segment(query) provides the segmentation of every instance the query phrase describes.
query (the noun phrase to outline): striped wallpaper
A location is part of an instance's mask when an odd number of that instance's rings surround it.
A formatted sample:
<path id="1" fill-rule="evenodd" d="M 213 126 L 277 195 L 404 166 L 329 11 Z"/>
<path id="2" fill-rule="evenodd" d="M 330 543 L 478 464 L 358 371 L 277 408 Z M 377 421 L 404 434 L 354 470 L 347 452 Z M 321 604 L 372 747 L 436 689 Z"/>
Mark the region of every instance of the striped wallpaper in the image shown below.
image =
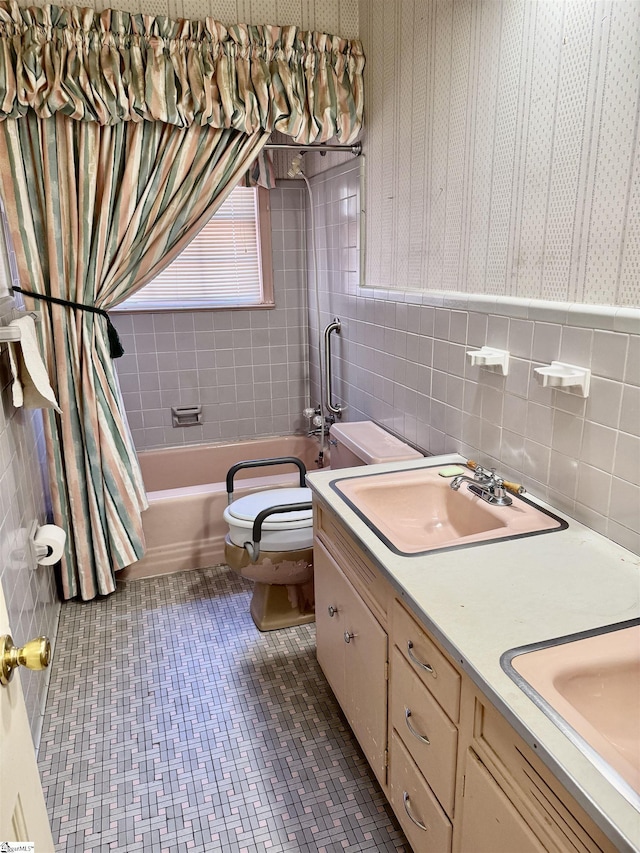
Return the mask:
<path id="1" fill-rule="evenodd" d="M 476 0 L 467 3 L 454 0 L 361 0 L 360 33 L 366 56 L 366 285 L 385 288 L 477 293 L 545 300 L 627 306 L 640 304 L 640 141 L 637 136 L 640 101 L 640 3 L 633 0 L 594 3 L 589 0 Z"/>
<path id="2" fill-rule="evenodd" d="M 358 0 L 83 0 L 81 6 L 100 10 L 110 8 L 123 9 L 129 12 L 153 15 L 162 15 L 175 19 L 181 18 L 200 19 L 209 16 L 226 24 L 237 23 L 295 25 L 304 29 L 317 30 L 350 38 L 358 37 Z M 18 0 L 21 6 L 46 5 L 42 0 Z M 57 5 L 74 5 L 69 1 Z"/>

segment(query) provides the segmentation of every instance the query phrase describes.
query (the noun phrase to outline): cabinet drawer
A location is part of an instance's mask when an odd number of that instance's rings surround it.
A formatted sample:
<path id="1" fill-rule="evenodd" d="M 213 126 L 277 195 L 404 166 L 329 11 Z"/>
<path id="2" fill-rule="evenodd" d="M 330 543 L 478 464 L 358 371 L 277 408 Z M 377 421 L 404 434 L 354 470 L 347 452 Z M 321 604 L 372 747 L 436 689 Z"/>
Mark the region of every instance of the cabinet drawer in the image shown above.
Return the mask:
<path id="1" fill-rule="evenodd" d="M 453 816 L 457 739 L 457 730 L 431 694 L 417 677 L 398 649 L 393 650 L 391 665 L 391 718 L 393 726 L 428 782 L 440 803 L 449 816 Z"/>
<path id="2" fill-rule="evenodd" d="M 422 627 L 404 608 L 396 599 L 393 614 L 393 642 L 418 676 L 453 721 L 459 722 L 461 678 L 459 674 L 433 642 Z"/>
<path id="3" fill-rule="evenodd" d="M 437 801 L 434 795 L 398 736 L 393 731 L 390 754 L 390 800 L 399 821 L 415 853 L 450 853 L 452 838 L 452 825 Z"/>

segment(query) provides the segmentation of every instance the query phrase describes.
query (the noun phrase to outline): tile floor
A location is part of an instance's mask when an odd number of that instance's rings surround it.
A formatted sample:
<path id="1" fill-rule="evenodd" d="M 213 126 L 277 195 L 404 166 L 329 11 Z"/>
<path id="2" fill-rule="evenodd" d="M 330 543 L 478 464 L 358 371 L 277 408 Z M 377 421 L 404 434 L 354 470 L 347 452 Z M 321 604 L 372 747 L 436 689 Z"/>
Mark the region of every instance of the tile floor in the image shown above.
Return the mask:
<path id="1" fill-rule="evenodd" d="M 317 664 L 314 625 L 261 634 L 248 616 L 250 586 L 223 566 L 126 584 L 107 600 L 63 606 L 38 761 L 59 853 L 106 851 L 157 853 L 180 850 L 234 853 L 278 853 L 282 851 L 410 851 L 407 844 Z"/>

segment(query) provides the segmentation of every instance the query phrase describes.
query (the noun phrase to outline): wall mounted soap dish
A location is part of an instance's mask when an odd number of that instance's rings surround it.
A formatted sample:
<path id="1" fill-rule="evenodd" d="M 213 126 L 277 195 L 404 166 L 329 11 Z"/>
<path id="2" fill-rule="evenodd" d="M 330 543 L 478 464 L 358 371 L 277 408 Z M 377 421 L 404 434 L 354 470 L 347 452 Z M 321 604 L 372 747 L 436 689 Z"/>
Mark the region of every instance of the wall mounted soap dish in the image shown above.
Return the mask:
<path id="1" fill-rule="evenodd" d="M 534 368 L 535 379 L 541 386 L 571 391 L 583 397 L 588 398 L 590 382 L 590 370 L 585 368 L 556 361 L 552 361 L 550 365 L 542 367 Z"/>
<path id="2" fill-rule="evenodd" d="M 509 358 L 510 354 L 508 351 L 487 346 L 483 346 L 478 350 L 470 350 L 465 353 L 472 366 L 476 366 L 496 368 L 496 372 L 506 375 L 508 374 Z"/>

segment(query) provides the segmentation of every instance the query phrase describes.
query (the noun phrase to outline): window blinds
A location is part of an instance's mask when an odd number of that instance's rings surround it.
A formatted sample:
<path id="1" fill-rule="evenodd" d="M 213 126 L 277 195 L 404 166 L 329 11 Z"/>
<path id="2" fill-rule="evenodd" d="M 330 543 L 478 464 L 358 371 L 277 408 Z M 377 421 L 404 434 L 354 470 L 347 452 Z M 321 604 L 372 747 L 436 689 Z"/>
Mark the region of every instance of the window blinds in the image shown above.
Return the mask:
<path id="1" fill-rule="evenodd" d="M 255 188 L 236 187 L 215 214 L 194 239 L 166 269 L 134 295 L 117 307 L 121 308 L 147 310 L 219 307 L 230 307 L 262 304 L 263 297 L 257 192 Z"/>

